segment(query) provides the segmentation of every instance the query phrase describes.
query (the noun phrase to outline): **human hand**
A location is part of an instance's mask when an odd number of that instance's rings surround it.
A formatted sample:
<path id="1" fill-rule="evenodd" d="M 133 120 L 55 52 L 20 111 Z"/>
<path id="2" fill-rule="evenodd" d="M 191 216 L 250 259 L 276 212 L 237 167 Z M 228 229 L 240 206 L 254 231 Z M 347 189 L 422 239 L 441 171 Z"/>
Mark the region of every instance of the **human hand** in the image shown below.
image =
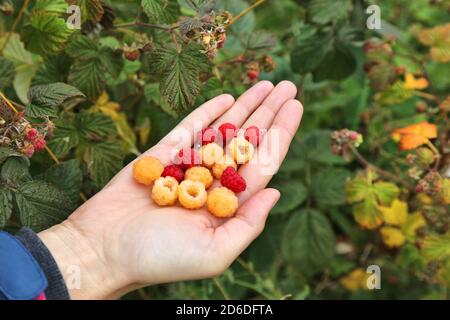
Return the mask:
<path id="1" fill-rule="evenodd" d="M 216 218 L 204 209 L 191 211 L 180 207 L 157 207 L 150 198 L 149 188 L 136 183 L 133 179 L 131 164 L 118 173 L 105 188 L 79 208 L 64 222 L 39 234 L 55 258 L 66 280 L 69 281 L 72 274 L 66 270 L 75 265 L 80 267 L 81 288 L 69 290 L 72 298 L 93 299 L 116 298 L 134 289 L 148 285 L 184 280 L 207 278 L 221 274 L 262 231 L 269 212 L 279 198 L 279 191 L 265 188 L 274 173 L 260 174 L 269 161 L 273 169 L 278 169 L 299 126 L 303 110 L 299 101 L 294 100 L 297 90 L 291 82 L 283 81 L 275 87 L 268 81 L 262 81 L 248 90 L 235 102 L 232 96 L 223 94 L 207 102 L 195 110 L 155 146 L 143 154 L 156 157 L 165 165 L 169 164 L 175 151 L 192 145 L 195 136 L 194 127 L 200 122 L 204 128 L 210 125 L 218 127 L 221 123 L 230 122 L 244 129 L 254 125 L 266 132 L 256 152 L 257 158 L 264 159 L 264 163 L 253 162 L 240 166 L 239 173 L 247 180 L 247 190 L 238 195 L 240 207 L 234 217 L 227 219 Z M 187 132 L 189 137 L 180 142 L 180 136 L 186 137 Z"/>

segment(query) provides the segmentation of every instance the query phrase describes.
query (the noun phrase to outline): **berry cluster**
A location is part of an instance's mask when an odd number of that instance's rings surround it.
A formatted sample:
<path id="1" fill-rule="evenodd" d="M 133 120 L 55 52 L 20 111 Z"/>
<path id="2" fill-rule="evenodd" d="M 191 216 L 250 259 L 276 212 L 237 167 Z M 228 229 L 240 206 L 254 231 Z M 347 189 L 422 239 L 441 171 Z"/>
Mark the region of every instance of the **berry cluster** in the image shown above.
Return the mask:
<path id="1" fill-rule="evenodd" d="M 12 114 L 1 106 L 0 107 L 0 146 L 8 146 L 30 158 L 37 152 L 42 150 L 46 147 L 46 142 L 45 138 L 50 135 L 53 129 L 53 124 L 49 121 L 39 124 L 34 125 L 25 118 L 23 112 Z"/>
<path id="2" fill-rule="evenodd" d="M 331 135 L 331 149 L 334 154 L 342 156 L 345 159 L 349 161 L 351 148 L 358 148 L 363 141 L 363 136 L 358 132 L 346 129 L 342 129 L 338 131 L 334 131 Z"/>
<path id="3" fill-rule="evenodd" d="M 245 191 L 247 186 L 245 179 L 237 173 L 238 164 L 244 164 L 250 161 L 254 153 L 255 147 L 261 142 L 260 130 L 256 127 L 248 127 L 243 137 L 237 135 L 237 128 L 233 124 L 225 123 L 217 129 L 210 127 L 201 130 L 196 136 L 200 148 L 182 149 L 176 155 L 172 164 L 165 167 L 158 159 L 150 156 L 139 159 L 133 164 L 133 175 L 137 182 L 148 186 L 153 185 L 151 195 L 154 202 L 161 206 L 168 206 L 173 205 L 178 201 L 181 206 L 190 209 L 200 209 L 206 204 L 209 211 L 215 216 L 223 218 L 233 216 L 238 207 L 238 199 L 236 194 Z M 211 191 L 207 191 L 213 184 L 215 178 L 220 181 L 222 187 L 215 187 Z"/>

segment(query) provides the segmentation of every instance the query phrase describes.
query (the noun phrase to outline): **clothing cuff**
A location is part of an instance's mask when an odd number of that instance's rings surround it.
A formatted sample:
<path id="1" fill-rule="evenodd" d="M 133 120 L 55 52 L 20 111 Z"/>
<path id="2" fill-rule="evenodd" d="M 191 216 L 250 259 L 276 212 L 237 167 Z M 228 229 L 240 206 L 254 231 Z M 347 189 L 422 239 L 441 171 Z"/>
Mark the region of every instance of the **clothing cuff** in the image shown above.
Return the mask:
<path id="1" fill-rule="evenodd" d="M 46 298 L 50 300 L 69 300 L 70 296 L 66 284 L 57 264 L 52 255 L 45 245 L 36 234 L 31 229 L 23 227 L 15 236 L 29 251 L 40 265 L 48 281 L 48 286 L 45 292 Z"/>

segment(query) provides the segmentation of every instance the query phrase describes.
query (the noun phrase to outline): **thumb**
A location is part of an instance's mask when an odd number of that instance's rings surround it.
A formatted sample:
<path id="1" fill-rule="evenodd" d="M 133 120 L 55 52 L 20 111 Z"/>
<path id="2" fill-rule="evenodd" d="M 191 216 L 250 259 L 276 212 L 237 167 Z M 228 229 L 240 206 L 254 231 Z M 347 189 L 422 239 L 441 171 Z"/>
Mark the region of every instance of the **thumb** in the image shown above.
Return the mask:
<path id="1" fill-rule="evenodd" d="M 237 257 L 238 257 L 243 250 L 248 247 L 251 242 L 263 231 L 268 214 L 280 198 L 279 190 L 268 188 L 258 192 L 246 201 L 239 209 L 236 215 L 221 226 L 216 231 L 216 241 L 217 246 L 216 252 L 226 259 L 230 263 Z"/>

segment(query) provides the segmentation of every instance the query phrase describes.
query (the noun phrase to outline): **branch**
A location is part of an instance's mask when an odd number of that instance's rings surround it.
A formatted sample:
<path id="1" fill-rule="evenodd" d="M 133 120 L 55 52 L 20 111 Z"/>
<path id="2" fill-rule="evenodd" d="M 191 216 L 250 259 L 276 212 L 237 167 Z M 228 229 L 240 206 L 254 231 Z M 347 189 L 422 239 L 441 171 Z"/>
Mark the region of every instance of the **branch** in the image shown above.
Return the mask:
<path id="1" fill-rule="evenodd" d="M 167 26 L 163 25 L 146 23 L 139 21 L 133 21 L 135 22 L 131 22 L 119 24 L 115 25 L 115 28 L 135 27 L 145 27 L 157 29 L 170 32 L 179 27 L 179 24 L 176 24 L 171 26 Z"/>

